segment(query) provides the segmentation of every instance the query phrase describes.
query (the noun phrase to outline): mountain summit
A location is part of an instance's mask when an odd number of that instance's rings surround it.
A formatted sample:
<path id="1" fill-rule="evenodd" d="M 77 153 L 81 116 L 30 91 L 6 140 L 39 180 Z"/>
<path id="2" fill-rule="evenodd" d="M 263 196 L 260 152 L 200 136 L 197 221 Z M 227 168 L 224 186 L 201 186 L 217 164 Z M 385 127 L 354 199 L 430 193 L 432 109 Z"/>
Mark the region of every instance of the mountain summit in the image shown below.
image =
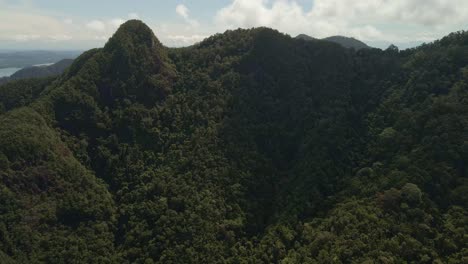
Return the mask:
<path id="1" fill-rule="evenodd" d="M 146 24 L 139 20 L 128 20 L 127 22 L 123 23 L 109 40 L 103 49 L 111 49 L 120 46 L 125 46 L 128 48 L 134 48 L 137 46 L 145 46 L 149 48 L 154 48 L 158 49 L 162 48 L 162 45 L 156 37 L 153 32 Z"/>
<path id="2" fill-rule="evenodd" d="M 130 20 L 121 25 L 114 35 L 109 40 L 103 48 L 92 50 L 80 56 L 72 66 L 67 77 L 74 79 L 79 77 L 95 83 L 91 86 L 98 91 L 90 91 L 90 95 L 94 96 L 98 94 L 102 103 L 109 105 L 113 105 L 124 99 L 135 101 L 145 104 L 153 104 L 162 99 L 167 95 L 176 76 L 175 69 L 168 57 L 167 50 L 159 41 L 149 27 L 139 20 Z"/>
<path id="3" fill-rule="evenodd" d="M 109 40 L 102 51 L 109 61 L 106 66 L 110 66 L 108 69 L 112 83 L 105 89 L 112 89 L 105 92 L 110 96 L 129 96 L 134 97 L 143 102 L 150 103 L 165 96 L 170 88 L 170 82 L 174 79 L 175 75 L 173 68 L 167 54 L 167 50 L 162 45 L 148 26 L 139 20 L 129 20 L 120 26 L 116 33 Z"/>
<path id="4" fill-rule="evenodd" d="M 129 20 L 121 25 L 115 33 L 109 40 L 104 47 L 103 51 L 111 54 L 120 56 L 121 61 L 115 62 L 120 63 L 124 63 L 121 68 L 134 65 L 129 65 L 126 63 L 138 64 L 139 67 L 144 68 L 150 67 L 149 68 L 154 71 L 159 71 L 167 59 L 167 54 L 162 45 L 148 26 L 141 21 L 137 20 Z M 124 61 L 128 59 L 131 61 Z"/>

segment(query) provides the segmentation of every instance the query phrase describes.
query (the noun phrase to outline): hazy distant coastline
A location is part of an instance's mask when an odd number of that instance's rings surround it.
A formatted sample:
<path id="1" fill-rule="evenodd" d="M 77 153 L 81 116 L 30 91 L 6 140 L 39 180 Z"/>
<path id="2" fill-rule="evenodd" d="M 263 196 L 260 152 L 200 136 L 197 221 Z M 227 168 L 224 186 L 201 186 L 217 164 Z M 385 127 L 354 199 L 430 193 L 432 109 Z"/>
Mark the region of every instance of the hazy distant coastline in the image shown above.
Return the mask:
<path id="1" fill-rule="evenodd" d="M 80 55 L 82 51 L 73 50 L 69 51 L 52 51 L 54 50 L 46 51 L 42 50 L 32 51 L 10 51 L 0 50 L 0 69 L 11 68 L 2 74 L 7 74 L 15 68 L 18 70 L 26 67 L 37 66 L 49 66 L 61 60 L 66 59 L 73 59 Z"/>

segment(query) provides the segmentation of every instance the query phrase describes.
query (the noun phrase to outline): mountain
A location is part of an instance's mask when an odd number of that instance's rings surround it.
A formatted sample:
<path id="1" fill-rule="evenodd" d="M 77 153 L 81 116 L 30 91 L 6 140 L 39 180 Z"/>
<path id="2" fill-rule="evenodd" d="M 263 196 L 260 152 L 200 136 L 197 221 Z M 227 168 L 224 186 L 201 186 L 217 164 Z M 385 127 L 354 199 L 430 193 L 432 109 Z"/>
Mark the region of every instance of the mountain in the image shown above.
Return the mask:
<path id="1" fill-rule="evenodd" d="M 332 36 L 330 37 L 325 38 L 322 40 L 330 41 L 341 45 L 346 48 L 353 48 L 356 50 L 364 49 L 368 49 L 370 48 L 368 45 L 361 41 L 351 37 L 337 36 Z"/>
<path id="2" fill-rule="evenodd" d="M 375 263 L 463 263 L 466 259 L 467 216 L 468 112 L 468 33 L 453 33 L 439 41 L 406 51 L 367 49 L 357 52 L 326 41 L 302 41 L 268 28 L 240 29 L 212 36 L 194 46 L 175 49 L 164 47 L 142 21 L 132 20 L 122 25 L 103 48 L 87 51 L 76 59 L 67 71 L 56 77 L 20 80 L 0 85 L 0 257 L 11 263 Z"/>
<path id="3" fill-rule="evenodd" d="M 300 39 L 308 41 L 310 41 L 319 40 L 317 39 L 312 37 L 305 34 L 301 34 L 297 36 L 296 35 L 296 39 Z"/>
<path id="4" fill-rule="evenodd" d="M 35 78 L 55 76 L 60 75 L 67 68 L 73 63 L 73 59 L 64 59 L 60 61 L 51 65 L 45 66 L 39 66 L 27 67 L 20 70 L 11 75 L 12 76 L 0 78 L 0 84 L 15 80 L 30 78 Z"/>
<path id="5" fill-rule="evenodd" d="M 321 40 L 333 42 L 338 44 L 346 48 L 352 48 L 356 50 L 364 49 L 368 49 L 372 48 L 368 46 L 368 45 L 361 41 L 351 37 L 337 36 L 333 36 L 325 38 L 321 39 Z M 296 37 L 296 39 L 300 39 L 308 41 L 317 40 L 319 39 L 317 39 L 304 34 L 301 34 Z"/>

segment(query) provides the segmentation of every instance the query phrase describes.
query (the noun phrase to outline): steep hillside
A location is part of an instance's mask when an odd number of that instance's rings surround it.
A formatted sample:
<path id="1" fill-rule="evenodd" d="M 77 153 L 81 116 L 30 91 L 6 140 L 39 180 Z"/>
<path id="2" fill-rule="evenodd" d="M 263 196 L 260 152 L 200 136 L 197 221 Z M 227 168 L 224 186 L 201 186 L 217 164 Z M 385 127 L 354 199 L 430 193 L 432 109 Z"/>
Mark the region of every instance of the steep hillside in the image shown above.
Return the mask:
<path id="1" fill-rule="evenodd" d="M 63 75 L 37 82 L 23 80 L 0 86 L 1 115 L 0 145 L 0 257 L 12 263 L 375 263 L 462 263 L 467 260 L 468 202 L 466 198 L 468 151 L 468 33 L 454 33 L 436 42 L 408 51 L 368 49 L 354 51 L 326 41 L 302 41 L 267 28 L 229 31 L 215 35 L 192 47 L 173 49 L 163 47 L 151 30 L 140 21 L 132 20 L 123 24 L 103 48 L 88 51 L 79 57 Z"/>

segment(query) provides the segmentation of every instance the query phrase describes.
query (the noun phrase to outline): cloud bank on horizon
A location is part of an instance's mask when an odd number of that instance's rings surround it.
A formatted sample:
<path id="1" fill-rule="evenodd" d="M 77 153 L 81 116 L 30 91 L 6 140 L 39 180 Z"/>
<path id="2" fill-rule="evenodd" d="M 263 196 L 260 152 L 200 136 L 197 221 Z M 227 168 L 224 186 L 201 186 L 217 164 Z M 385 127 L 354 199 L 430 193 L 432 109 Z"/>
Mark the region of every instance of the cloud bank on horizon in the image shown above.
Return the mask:
<path id="1" fill-rule="evenodd" d="M 179 3 L 164 3 L 173 9 L 165 21 L 157 21 L 150 15 L 140 15 L 134 10 L 129 10 L 122 16 L 108 16 L 104 9 L 101 17 L 91 17 L 86 14 L 71 14 L 42 7 L 40 3 L 32 0 L 12 4 L 11 1 L 0 0 L 0 44 L 0 48 L 33 47 L 43 48 L 52 47 L 88 48 L 102 46 L 118 27 L 128 19 L 141 19 L 151 27 L 159 39 L 167 46 L 184 46 L 193 44 L 212 34 L 230 29 L 264 26 L 274 28 L 293 36 L 303 33 L 319 38 L 335 35 L 343 35 L 357 38 L 376 46 L 382 46 L 392 43 L 410 46 L 415 43 L 430 42 L 451 32 L 461 30 L 468 25 L 468 1 L 462 0 L 310 0 L 308 5 L 306 0 L 239 0 L 225 1 L 221 7 L 212 8 L 208 0 Z M 201 8 L 209 10 L 208 14 L 192 11 L 192 7 Z M 154 12 L 154 16 L 158 16 L 158 12 Z M 118 1 L 113 2 L 118 6 Z"/>

